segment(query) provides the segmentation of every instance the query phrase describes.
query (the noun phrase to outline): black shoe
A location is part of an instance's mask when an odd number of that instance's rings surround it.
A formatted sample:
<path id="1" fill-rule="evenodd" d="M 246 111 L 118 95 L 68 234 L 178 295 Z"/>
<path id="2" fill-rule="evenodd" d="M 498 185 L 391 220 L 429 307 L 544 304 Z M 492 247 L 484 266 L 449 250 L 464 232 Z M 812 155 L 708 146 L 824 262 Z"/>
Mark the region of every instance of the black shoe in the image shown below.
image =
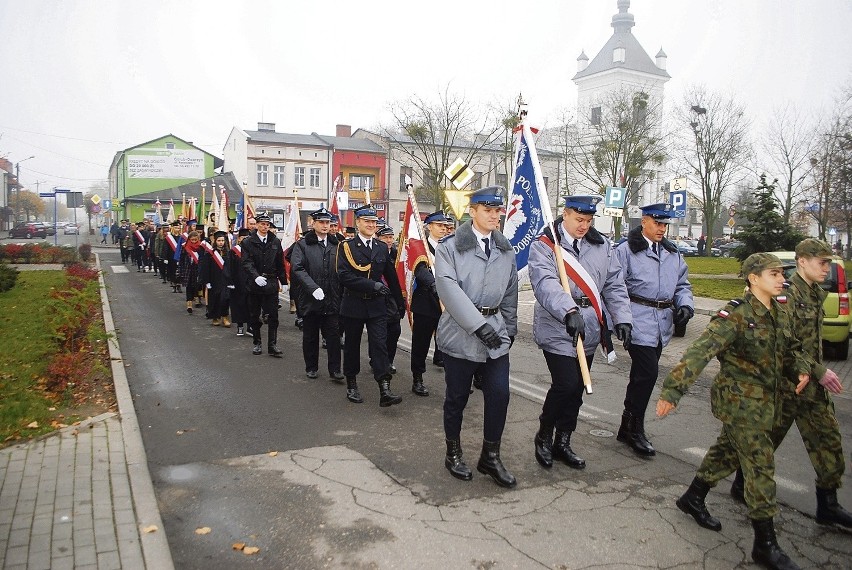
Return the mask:
<path id="1" fill-rule="evenodd" d="M 709 484 L 702 480 L 696 477 L 692 482 L 686 493 L 677 500 L 676 504 L 681 511 L 692 516 L 697 523 L 703 527 L 717 532 L 721 530 L 722 526 L 719 520 L 712 516 L 708 511 L 705 504 L 705 499 L 710 489 Z"/>
<path id="2" fill-rule="evenodd" d="M 303 330 L 303 319 L 301 318 L 297 318 L 295 322 L 295 326 L 300 330 Z"/>
<path id="3" fill-rule="evenodd" d="M 424 386 L 422 376 L 421 374 L 415 374 L 413 379 L 412 392 L 416 395 L 424 397 L 429 396 L 429 390 Z"/>
<path id="4" fill-rule="evenodd" d="M 268 352 L 270 356 L 277 358 L 282 358 L 283 351 L 277 347 L 277 344 L 271 343 L 268 346 Z"/>
<path id="5" fill-rule="evenodd" d="M 347 399 L 351 402 L 360 404 L 364 402 L 358 388 L 356 378 L 346 378 L 347 388 Z"/>
<path id="6" fill-rule="evenodd" d="M 388 373 L 378 381 L 380 394 L 380 399 L 379 403 L 380 407 L 387 407 L 401 403 L 403 398 L 391 392 L 389 385 L 391 377 Z"/>
<path id="7" fill-rule="evenodd" d="M 306 372 L 306 376 L 311 379 L 315 379 L 318 378 L 318 371 L 314 370 L 311 370 Z"/>
<path id="8" fill-rule="evenodd" d="M 541 425 L 534 439 L 535 449 L 535 457 L 537 461 L 542 467 L 551 468 L 553 464 L 553 428 L 548 426 Z"/>
<path id="9" fill-rule="evenodd" d="M 637 455 L 647 458 L 655 456 L 655 450 L 647 438 L 644 429 L 644 417 L 634 416 L 630 411 L 624 410 L 622 417 L 622 422 L 617 435 L 617 440 L 628 444 Z"/>
<path id="10" fill-rule="evenodd" d="M 325 338 L 323 338 L 321 342 L 321 348 L 323 349 L 327 349 L 327 342 Z"/>
<path id="11" fill-rule="evenodd" d="M 774 570 L 800 570 L 800 567 L 794 562 L 790 558 L 780 547 L 777 543 L 773 519 L 768 519 L 764 520 L 751 520 L 755 536 L 751 555 L 753 560 L 757 563 Z"/>
<path id="12" fill-rule="evenodd" d="M 435 365 L 435 366 L 443 368 L 444 366 L 444 361 L 443 359 L 433 358 L 432 364 Z"/>
<path id="13" fill-rule="evenodd" d="M 253 345 L 252 354 L 255 355 L 261 355 L 262 353 L 262 349 L 260 344 L 255 344 Z"/>
<path id="14" fill-rule="evenodd" d="M 557 430 L 552 448 L 552 460 L 560 460 L 570 467 L 576 469 L 584 469 L 586 465 L 585 460 L 572 451 L 570 444 L 571 432 Z"/>
<path id="15" fill-rule="evenodd" d="M 477 469 L 480 473 L 488 475 L 499 485 L 504 487 L 511 488 L 515 487 L 517 482 L 514 476 L 507 471 L 500 458 L 500 441 L 492 442 L 483 440 L 483 445 L 480 457 L 477 465 Z"/>
<path id="16" fill-rule="evenodd" d="M 836 524 L 846 528 L 852 528 L 852 515 L 838 503 L 837 496 L 837 491 L 834 489 L 824 489 L 816 488 L 817 499 L 816 522 L 822 525 L 827 525 Z"/>
<path id="17" fill-rule="evenodd" d="M 344 380 L 344 376 L 341 372 L 337 371 L 338 372 L 329 372 L 329 374 L 331 378 L 335 383 L 339 383 L 342 384 Z"/>
<path id="18" fill-rule="evenodd" d="M 735 474 L 735 478 L 730 489 L 730 493 L 736 502 L 746 505 L 744 494 L 744 479 L 742 469 L 738 468 Z"/>
<path id="19" fill-rule="evenodd" d="M 460 440 L 446 440 L 446 444 L 447 448 L 445 460 L 445 466 L 452 476 L 458 479 L 468 481 L 472 479 L 472 472 L 468 466 L 464 463 Z"/>
<path id="20" fill-rule="evenodd" d="M 391 374 L 395 374 L 397 373 L 397 369 L 392 362 L 389 366 L 389 371 Z"/>
<path id="21" fill-rule="evenodd" d="M 236 335 L 239 336 L 245 336 L 245 330 L 244 326 L 240 325 L 238 325 Z"/>
<path id="22" fill-rule="evenodd" d="M 482 390 L 482 388 L 484 380 L 480 372 L 479 373 L 478 371 L 474 373 L 473 380 L 472 384 L 474 389 Z"/>

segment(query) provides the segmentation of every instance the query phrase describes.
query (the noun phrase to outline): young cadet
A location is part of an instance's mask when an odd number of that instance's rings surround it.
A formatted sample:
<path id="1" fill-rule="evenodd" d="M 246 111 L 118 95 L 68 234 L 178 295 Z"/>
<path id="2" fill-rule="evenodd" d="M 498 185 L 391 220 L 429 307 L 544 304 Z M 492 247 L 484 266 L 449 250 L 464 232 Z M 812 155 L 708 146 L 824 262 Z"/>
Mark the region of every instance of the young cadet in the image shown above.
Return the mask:
<path id="1" fill-rule="evenodd" d="M 536 461 L 545 468 L 552 467 L 554 458 L 575 469 L 583 469 L 587 463 L 571 449 L 571 433 L 575 431 L 584 389 L 577 352 L 578 338 L 584 339 L 584 353 L 590 367 L 597 347 L 606 332 L 604 314 L 605 309 L 614 323 L 614 331 L 626 348 L 630 346 L 632 321 L 622 270 L 609 240 L 591 226 L 600 196 L 576 196 L 564 196 L 564 213 L 531 244 L 528 265 L 531 284 L 535 298 L 533 325 L 534 340 L 542 350 L 552 379 L 539 419 L 540 427 L 534 439 Z M 572 279 L 570 293 L 565 292 L 559 276 L 554 247 L 561 247 L 563 263 L 580 265 L 577 274 L 584 275 L 584 283 Z"/>
<path id="2" fill-rule="evenodd" d="M 676 504 L 683 512 L 692 516 L 700 526 L 716 531 L 721 530 L 721 523 L 707 511 L 705 500 L 710 488 L 742 466 L 745 480 L 745 498 L 754 532 L 752 560 L 771 568 L 799 568 L 778 545 L 774 527 L 774 518 L 778 513 L 775 493 L 773 427 L 778 414 L 777 403 L 792 375 L 803 385 L 814 362 L 803 352 L 801 341 L 795 337 L 788 312 L 775 297 L 783 291 L 784 277 L 781 260 L 769 253 L 755 253 L 742 263 L 742 275 L 747 279 L 748 289 L 742 300 L 732 300 L 712 318 L 708 327 L 687 350 L 680 361 L 665 379 L 656 410 L 658 418 L 670 413 L 710 360 L 716 357 L 720 363 L 720 370 L 714 380 L 711 393 L 712 414 L 723 423 L 722 430 L 715 444 L 708 450 L 690 486 Z"/>
<path id="3" fill-rule="evenodd" d="M 397 374 L 397 369 L 394 364 L 394 360 L 397 350 L 399 339 L 401 335 L 401 320 L 405 315 L 405 304 L 400 308 L 396 300 L 393 296 L 386 296 L 387 309 L 387 337 L 386 341 L 390 373 Z M 394 237 L 394 231 L 392 227 L 388 225 L 384 225 L 376 233 L 377 238 L 387 246 L 389 250 L 390 262 L 395 266 L 397 255 L 397 248 Z"/>
<path id="4" fill-rule="evenodd" d="M 816 491 L 817 499 L 816 522 L 820 524 L 835 524 L 852 529 L 852 515 L 838 503 L 837 497 L 845 467 L 841 435 L 830 393 L 839 394 L 843 388 L 836 373 L 822 363 L 822 330 L 824 314 L 823 303 L 827 294 L 820 286 L 829 274 L 834 252 L 827 243 L 810 237 L 799 243 L 795 249 L 797 267 L 786 293 L 787 301 L 786 306 L 791 315 L 794 335 L 802 341 L 803 349 L 815 362 L 810 374 L 811 380 L 800 394 L 796 393 L 793 382 L 784 383 L 780 401 L 781 407 L 780 420 L 772 431 L 772 439 L 775 449 L 780 445 L 794 421 L 803 440 L 816 474 Z M 731 493 L 739 502 L 744 502 L 744 483 L 742 470 L 738 469 Z"/>
<path id="5" fill-rule="evenodd" d="M 645 433 L 644 424 L 646 410 L 659 373 L 659 361 L 663 348 L 670 342 L 676 325 L 685 325 L 694 314 L 694 303 L 686 264 L 676 245 L 664 237 L 673 212 L 669 204 L 659 203 L 642 207 L 641 226 L 630 231 L 627 240 L 615 248 L 615 252 L 622 268 L 629 298 L 633 325 L 631 343 L 627 349 L 631 357 L 631 367 L 624 403 L 624 409 L 617 439 L 629 445 L 638 455 L 649 458 L 655 455 L 655 450 Z"/>
<path id="6" fill-rule="evenodd" d="M 231 327 L 231 322 L 229 318 L 231 291 L 236 288 L 233 283 L 232 272 L 227 238 L 228 234 L 224 231 L 216 231 L 213 235 L 213 247 L 212 252 L 203 256 L 199 269 L 199 282 L 203 284 L 207 291 L 208 299 L 208 314 L 212 321 L 213 326 Z"/>
<path id="7" fill-rule="evenodd" d="M 380 396 L 379 405 L 383 407 L 399 404 L 403 399 L 390 391 L 391 374 L 387 350 L 387 305 L 384 297 L 392 295 L 404 312 L 404 302 L 395 269 L 386 245 L 374 238 L 378 218 L 375 209 L 368 204 L 354 210 L 358 234 L 344 241 L 338 249 L 337 270 L 343 291 L 340 308 L 340 314 L 346 341 L 343 357 L 343 370 L 347 385 L 347 398 L 354 403 L 363 403 L 357 384 L 357 375 L 360 371 L 360 346 L 363 329 L 367 328 L 369 358 L 375 380 L 378 384 Z"/>
<path id="8" fill-rule="evenodd" d="M 460 226 L 453 236 L 444 238 L 437 247 L 434 269 L 437 292 L 445 307 L 437 328 L 437 343 L 444 355 L 446 389 L 443 410 L 446 445 L 445 467 L 458 479 L 471 480 L 472 472 L 464 462 L 460 439 L 464 410 L 468 401 L 474 372 L 480 372 L 483 380 L 484 418 L 482 451 L 477 466 L 479 472 L 490 476 L 499 485 L 510 488 L 516 486 L 516 479 L 503 465 L 500 455 L 500 446 L 505 424 L 509 399 L 509 350 L 517 333 L 518 278 L 514 250 L 498 229 L 501 213 L 505 205 L 505 189 L 497 185 L 476 190 L 470 197 L 469 211 L 471 219 Z"/>
<path id="9" fill-rule="evenodd" d="M 249 326 L 251 327 L 253 338 L 252 355 L 262 354 L 261 325 L 261 310 L 265 315 L 268 328 L 267 350 L 271 357 L 282 358 L 283 351 L 277 346 L 278 324 L 278 293 L 281 287 L 287 284 L 283 262 L 283 251 L 279 240 L 270 229 L 273 222 L 267 214 L 256 215 L 257 232 L 242 241 L 242 267 L 248 287 Z"/>

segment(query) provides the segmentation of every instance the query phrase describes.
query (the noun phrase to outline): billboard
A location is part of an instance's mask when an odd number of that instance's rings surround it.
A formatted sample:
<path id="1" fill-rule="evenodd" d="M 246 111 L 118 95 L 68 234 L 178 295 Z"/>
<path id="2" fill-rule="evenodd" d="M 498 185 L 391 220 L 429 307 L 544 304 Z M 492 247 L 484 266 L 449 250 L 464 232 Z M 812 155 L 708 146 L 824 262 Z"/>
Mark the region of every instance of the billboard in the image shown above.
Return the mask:
<path id="1" fill-rule="evenodd" d="M 152 149 L 138 148 L 127 153 L 127 177 L 131 179 L 190 179 L 197 180 L 205 177 L 205 157 L 202 151 L 194 149 Z"/>

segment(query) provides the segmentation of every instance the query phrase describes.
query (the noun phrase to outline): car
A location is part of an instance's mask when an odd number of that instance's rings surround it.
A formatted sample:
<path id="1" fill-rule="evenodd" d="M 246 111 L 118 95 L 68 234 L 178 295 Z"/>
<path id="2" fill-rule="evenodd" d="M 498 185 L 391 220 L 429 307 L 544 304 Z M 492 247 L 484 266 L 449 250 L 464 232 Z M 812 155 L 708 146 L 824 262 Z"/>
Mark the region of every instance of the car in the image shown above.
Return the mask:
<path id="1" fill-rule="evenodd" d="M 843 259 L 836 256 L 832 260 L 829 274 L 821 286 L 828 294 L 823 304 L 824 316 L 822 331 L 823 348 L 827 359 L 840 360 L 848 360 L 850 327 L 852 324 L 852 315 L 850 315 L 850 300 L 849 293 L 850 285 L 847 281 Z M 790 251 L 771 252 L 783 262 L 791 266 L 784 271 L 789 280 L 795 271 L 795 253 Z"/>
<path id="2" fill-rule="evenodd" d="M 697 256 L 698 252 L 697 247 L 686 240 L 681 240 L 677 239 L 672 241 L 678 249 L 681 254 L 685 257 Z"/>
<path id="3" fill-rule="evenodd" d="M 733 257 L 737 254 L 735 250 L 741 246 L 745 245 L 744 242 L 738 241 L 732 241 L 725 244 L 720 245 L 718 249 L 719 249 L 721 257 L 728 258 Z"/>
<path id="4" fill-rule="evenodd" d="M 9 232 L 9 238 L 24 238 L 28 239 L 37 238 L 44 238 L 48 235 L 43 225 L 40 225 L 34 222 L 26 222 L 24 223 L 20 223 L 14 226 Z"/>
<path id="5" fill-rule="evenodd" d="M 39 227 L 43 228 L 46 236 L 50 236 L 55 235 L 56 231 L 52 223 L 48 223 L 36 221 L 32 223 Z"/>
<path id="6" fill-rule="evenodd" d="M 74 234 L 79 235 L 79 226 L 72 223 L 66 224 L 63 230 L 64 235 L 69 235 Z"/>

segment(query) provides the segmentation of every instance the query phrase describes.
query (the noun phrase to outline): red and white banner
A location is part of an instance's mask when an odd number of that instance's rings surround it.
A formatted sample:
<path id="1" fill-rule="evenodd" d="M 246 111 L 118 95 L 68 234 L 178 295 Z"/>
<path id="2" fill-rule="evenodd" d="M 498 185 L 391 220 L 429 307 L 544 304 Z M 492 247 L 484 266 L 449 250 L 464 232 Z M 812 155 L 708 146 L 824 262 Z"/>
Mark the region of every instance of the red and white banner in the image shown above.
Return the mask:
<path id="1" fill-rule="evenodd" d="M 337 196 L 338 192 L 342 189 L 343 183 L 343 179 L 341 173 L 335 179 L 333 185 L 332 194 L 330 198 L 329 210 L 331 214 L 335 215 L 339 217 L 339 210 L 337 202 Z"/>
<path id="2" fill-rule="evenodd" d="M 416 214 L 417 210 L 416 205 L 412 203 L 413 197 L 410 192 L 406 207 L 402 229 L 399 235 L 398 251 L 396 263 L 397 276 L 403 291 L 403 295 L 406 301 L 409 324 L 413 324 L 410 309 L 410 303 L 414 285 L 414 270 L 419 263 L 424 262 L 429 264 L 429 257 L 427 253 L 427 246 L 421 236 L 422 222 Z"/>

